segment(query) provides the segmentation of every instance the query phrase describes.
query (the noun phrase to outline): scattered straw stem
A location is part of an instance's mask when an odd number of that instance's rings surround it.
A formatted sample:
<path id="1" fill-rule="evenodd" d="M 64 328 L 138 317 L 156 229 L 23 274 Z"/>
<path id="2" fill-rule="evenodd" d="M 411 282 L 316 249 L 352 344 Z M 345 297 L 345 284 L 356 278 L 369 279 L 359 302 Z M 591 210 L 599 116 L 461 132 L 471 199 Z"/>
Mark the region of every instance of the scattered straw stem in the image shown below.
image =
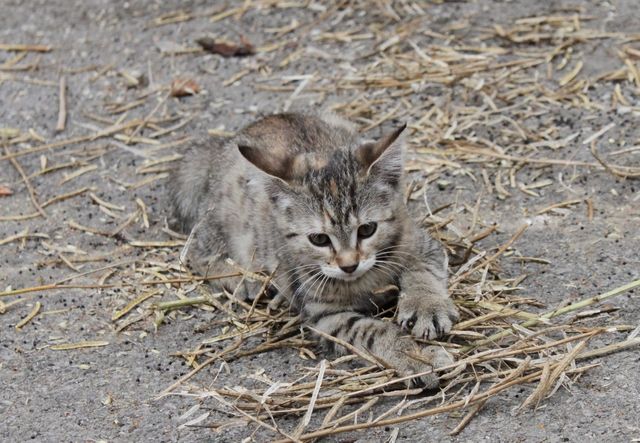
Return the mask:
<path id="1" fill-rule="evenodd" d="M 51 284 L 49 285 L 45 285 L 37 286 L 26 288 L 11 290 L 0 292 L 0 297 L 14 296 L 27 293 L 44 291 L 51 290 L 78 289 L 111 288 L 120 287 L 120 285 L 111 284 L 105 285 L 65 285 Z"/>
<path id="2" fill-rule="evenodd" d="M 495 318 L 495 315 L 500 316 L 504 316 L 515 317 L 520 318 L 526 320 L 533 320 L 539 317 L 529 312 L 513 309 L 507 306 L 482 300 L 478 302 L 477 301 L 477 305 L 487 310 L 494 311 L 487 314 L 485 314 L 491 318 Z M 459 323 L 456 327 L 456 329 L 464 330 L 470 324 L 477 324 L 477 322 L 470 323 L 465 321 L 466 324 L 460 325 Z M 471 319 L 472 321 L 477 319 Z"/>
<path id="3" fill-rule="evenodd" d="M 55 283 L 53 284 L 36 286 L 25 288 L 9 290 L 0 292 L 0 297 L 6 297 L 35 292 L 55 290 L 74 289 L 104 289 L 132 287 L 136 285 L 124 283 L 118 284 L 71 284 Z M 135 284 L 146 285 L 161 285 L 168 284 L 191 283 L 203 281 L 207 281 L 239 276 L 239 272 L 221 275 L 202 277 L 195 276 L 187 278 L 178 278 L 162 280 L 157 280 L 138 282 Z M 114 264 L 104 267 L 66 278 L 62 281 L 68 281 L 81 276 L 101 271 L 105 269 L 112 268 Z M 133 262 L 133 259 L 124 263 L 121 262 L 114 266 L 120 266 L 125 263 Z"/>
<path id="4" fill-rule="evenodd" d="M 578 204 L 586 200 L 584 199 L 572 199 L 574 200 L 569 200 L 553 204 L 545 207 L 539 210 L 534 214 L 536 215 L 541 215 L 554 209 L 561 208 Z"/>
<path id="5" fill-rule="evenodd" d="M 226 406 L 232 408 L 245 417 L 251 421 L 276 433 L 279 434 L 288 439 L 287 441 L 300 442 L 301 440 L 284 432 L 276 426 L 272 426 L 247 413 L 236 406 L 236 405 L 228 403 L 225 399 L 218 395 L 214 396 L 217 400 Z"/>
<path id="6" fill-rule="evenodd" d="M 133 140 L 136 135 L 140 132 L 145 125 L 147 125 L 153 116 L 155 114 L 171 95 L 172 91 L 169 91 L 156 105 L 152 110 L 135 128 L 129 136 L 125 143 L 130 144 Z M 177 85 L 177 88 L 182 88 L 190 80 L 184 80 L 181 84 Z"/>
<path id="7" fill-rule="evenodd" d="M 35 233 L 29 234 L 29 228 L 25 228 L 25 229 L 18 233 L 4 238 L 0 240 L 0 245 L 4 245 L 15 241 L 22 240 L 28 238 L 44 238 L 46 239 L 51 238 L 47 234 L 39 233 Z"/>
<path id="8" fill-rule="evenodd" d="M 84 187 L 79 189 L 58 195 L 46 201 L 42 204 L 43 208 L 48 206 L 54 203 L 65 200 L 72 197 L 80 195 L 94 188 Z"/>
<path id="9" fill-rule="evenodd" d="M 252 303 L 250 308 L 245 317 L 245 322 L 249 320 L 253 314 L 259 301 L 266 291 L 268 286 L 276 273 L 278 269 L 279 264 L 270 275 L 263 281 L 262 285 L 254 299 Z"/>
<path id="10" fill-rule="evenodd" d="M 11 302 L 5 303 L 0 300 L 0 314 L 2 314 L 6 313 L 9 308 L 13 306 L 17 305 L 26 301 L 25 297 L 22 299 L 17 299 Z"/>
<path id="11" fill-rule="evenodd" d="M 632 168 L 628 167 L 614 166 L 610 165 L 601 158 L 598 153 L 596 147 L 596 141 L 594 140 L 590 146 L 590 150 L 594 158 L 609 172 L 613 175 L 624 178 L 640 178 L 640 168 Z M 630 170 L 628 172 L 624 172 L 619 169 L 623 169 L 622 168 Z M 632 172 L 635 170 L 636 172 Z"/>
<path id="12" fill-rule="evenodd" d="M 522 327 L 529 327 L 558 316 L 581 309 L 619 295 L 635 288 L 640 287 L 640 279 L 614 289 L 605 293 L 579 301 L 546 313 L 535 319 L 532 319 L 521 324 Z M 477 341 L 470 345 L 461 348 L 461 352 L 466 352 L 479 346 L 491 343 L 513 333 L 512 329 L 506 329 L 498 333 L 494 334 L 487 338 Z"/>
<path id="13" fill-rule="evenodd" d="M 15 325 L 15 330 L 19 330 L 31 321 L 39 312 L 41 308 L 41 304 L 40 302 L 36 302 L 33 308 L 29 314 Z"/>
<path id="14" fill-rule="evenodd" d="M 517 343 L 508 348 L 500 348 L 483 351 L 463 359 L 459 360 L 452 364 L 441 368 L 437 368 L 438 371 L 445 371 L 460 366 L 464 367 L 468 364 L 477 364 L 489 361 L 508 358 L 519 355 L 528 355 L 552 348 L 598 334 L 606 332 L 606 328 L 598 328 L 598 329 L 568 337 L 555 341 L 533 346 L 518 346 Z M 375 387 L 378 388 L 391 383 L 390 382 Z M 481 376 L 473 375 L 477 380 Z"/>
<path id="15" fill-rule="evenodd" d="M 66 147 L 72 145 L 83 143 L 95 140 L 99 138 L 106 137 L 129 128 L 138 124 L 142 120 L 138 119 L 132 119 L 134 120 L 106 128 L 96 133 L 62 140 L 55 142 L 44 144 L 12 153 L 6 153 L 2 156 L 0 156 L 0 160 L 5 160 L 39 152 Z"/>
<path id="16" fill-rule="evenodd" d="M 328 427 L 332 428 L 346 421 L 353 419 L 355 419 L 360 416 L 365 412 L 369 410 L 376 404 L 377 404 L 381 397 L 373 397 L 368 400 L 357 409 L 343 416 L 336 419 L 332 422 L 327 425 Z"/>
<path id="17" fill-rule="evenodd" d="M 0 50 L 6 51 L 23 52 L 48 52 L 52 50 L 52 46 L 46 45 L 17 44 L 0 44 Z"/>
<path id="18" fill-rule="evenodd" d="M 210 297 L 206 296 L 201 296 L 199 297 L 194 297 L 176 300 L 174 300 L 156 303 L 154 306 L 158 309 L 164 311 L 177 309 L 188 306 L 193 306 L 201 304 L 210 304 Z"/>
<path id="19" fill-rule="evenodd" d="M 226 348 L 217 353 L 200 364 L 188 373 L 181 377 L 174 383 L 162 391 L 155 399 L 158 400 L 163 397 L 167 395 L 176 388 L 186 381 L 191 378 L 195 375 L 200 371 L 212 363 L 223 356 L 237 349 L 241 346 L 243 342 L 242 337 L 238 337 L 236 341 Z"/>
<path id="20" fill-rule="evenodd" d="M 619 287 L 600 295 L 585 299 L 547 313 L 541 317 L 548 319 L 583 308 L 616 296 L 628 291 L 632 290 L 635 288 L 640 287 L 640 279 L 639 279 Z"/>
<path id="21" fill-rule="evenodd" d="M 544 367 L 540 383 L 534 391 L 525 401 L 522 405 L 520 409 L 527 407 L 537 407 L 544 397 L 567 367 L 571 363 L 587 344 L 589 340 L 595 333 L 595 332 L 575 346 L 555 367 L 553 371 L 549 373 L 549 363 L 547 362 Z"/>
<path id="22" fill-rule="evenodd" d="M 450 291 L 454 289 L 462 281 L 467 277 L 477 270 L 485 267 L 496 260 L 519 238 L 529 226 L 529 224 L 523 224 L 518 230 L 505 244 L 501 246 L 495 254 L 470 269 L 457 277 L 451 284 L 449 288 Z"/>
<path id="23" fill-rule="evenodd" d="M 83 272 L 72 275 L 58 281 L 54 284 L 63 284 L 67 282 L 75 279 L 81 277 L 89 275 L 105 270 L 115 268 L 126 265 L 134 263 L 139 259 L 127 259 L 114 263 L 113 263 L 93 269 Z"/>
<path id="24" fill-rule="evenodd" d="M 158 294 L 162 291 L 155 289 L 142 294 L 131 301 L 122 309 L 115 312 L 112 316 L 112 321 L 116 321 L 125 315 L 129 312 L 134 308 L 146 300 Z"/>
<path id="25" fill-rule="evenodd" d="M 632 348 L 633 347 L 640 346 L 640 337 L 634 337 L 636 338 L 627 339 L 623 341 L 604 346 L 593 350 L 587 351 L 577 355 L 576 360 L 581 360 L 594 358 L 603 356 L 608 354 L 613 353 Z"/>
<path id="26" fill-rule="evenodd" d="M 516 156 L 500 153 L 489 149 L 472 146 L 463 146 L 456 143 L 455 149 L 466 153 L 501 159 L 521 163 L 525 163 L 547 165 L 570 166 L 576 166 L 596 168 L 600 168 L 601 164 L 595 163 L 558 159 L 523 157 Z"/>
<path id="27" fill-rule="evenodd" d="M 343 396 L 338 399 L 338 401 L 334 403 L 325 416 L 322 423 L 322 428 L 327 427 L 332 421 L 339 411 L 345 404 L 347 399 L 347 398 Z"/>
<path id="28" fill-rule="evenodd" d="M 309 404 L 308 408 L 298 428 L 296 429 L 295 434 L 296 437 L 300 436 L 306 427 L 309 425 L 316 401 L 321 387 L 325 372 L 327 363 L 326 359 L 323 359 L 320 363 L 317 379 L 312 394 Z"/>
<path id="29" fill-rule="evenodd" d="M 594 142 L 603 135 L 610 130 L 615 127 L 615 123 L 612 122 L 607 125 L 594 133 L 582 142 L 583 145 L 587 145 Z"/>
<path id="30" fill-rule="evenodd" d="M 24 170 L 20 164 L 17 159 L 11 156 L 12 154 L 7 146 L 4 148 L 6 156 L 20 175 L 29 193 L 29 195 L 33 205 L 39 214 L 45 218 L 47 218 L 47 214 L 37 200 L 35 190 L 31 184 L 29 179 Z"/>
<path id="31" fill-rule="evenodd" d="M 451 431 L 449 433 L 450 436 L 454 436 L 460 433 L 470 422 L 473 418 L 480 410 L 486 402 L 486 398 L 485 400 L 480 400 L 479 402 L 472 406 L 471 410 L 470 410 L 456 427 Z"/>
<path id="32" fill-rule="evenodd" d="M 63 74 L 60 78 L 59 89 L 59 107 L 58 118 L 56 127 L 56 131 L 59 132 L 64 131 L 66 123 L 67 114 L 66 93 L 66 78 Z"/>
<path id="33" fill-rule="evenodd" d="M 225 261 L 228 265 L 232 267 L 242 274 L 245 277 L 254 281 L 269 282 L 271 278 L 258 273 L 249 271 L 245 269 L 233 260 L 228 257 Z"/>
<path id="34" fill-rule="evenodd" d="M 84 342 L 70 343 L 55 345 L 50 346 L 50 349 L 58 351 L 65 350 L 73 350 L 86 348 L 99 347 L 103 347 L 111 344 L 107 341 L 82 341 Z"/>

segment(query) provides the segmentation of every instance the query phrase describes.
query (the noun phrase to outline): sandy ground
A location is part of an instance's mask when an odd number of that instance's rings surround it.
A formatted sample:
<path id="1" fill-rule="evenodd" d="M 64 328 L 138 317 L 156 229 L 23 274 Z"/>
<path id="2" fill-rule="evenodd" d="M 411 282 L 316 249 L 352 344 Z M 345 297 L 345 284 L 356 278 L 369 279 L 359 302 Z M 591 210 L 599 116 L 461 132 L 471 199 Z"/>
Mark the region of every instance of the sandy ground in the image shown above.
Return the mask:
<path id="1" fill-rule="evenodd" d="M 30 53 L 13 65 L 26 70 L 0 68 L 0 128 L 14 128 L 27 138 L 21 143 L 6 145 L 12 153 L 43 144 L 29 135 L 29 130 L 50 142 L 93 134 L 120 119 L 178 116 L 163 128 L 192 117 L 153 146 L 105 137 L 17 157 L 28 176 L 53 165 L 72 165 L 30 177 L 39 202 L 80 189 L 79 194 L 45 207 L 47 216 L 0 222 L 0 240 L 19 234 L 43 234 L 0 244 L 0 291 L 48 284 L 91 271 L 70 281 L 77 284 L 117 283 L 119 275 L 136 275 L 139 260 L 176 263 L 179 248 L 148 250 L 126 246 L 133 240 L 172 239 L 162 232 L 166 215 L 163 162 L 157 171 L 139 172 L 149 148 L 157 159 L 182 151 L 185 136 L 205 136 L 210 129 L 234 130 L 263 112 L 351 102 L 362 91 L 355 89 L 330 90 L 333 80 L 368 62 L 360 57 L 384 42 L 369 38 L 345 43 L 314 38 L 314 29 L 325 29 L 339 14 L 320 20 L 323 8 L 250 8 L 242 17 L 231 16 L 212 23 L 209 18 L 225 9 L 221 2 L 202 2 L 18 1 L 0 1 L 0 42 L 51 45 L 52 52 Z M 246 424 L 219 432 L 209 428 L 179 428 L 187 420 L 180 417 L 198 401 L 175 395 L 154 401 L 155 396 L 189 370 L 173 353 L 196 347 L 205 336 L 211 336 L 215 313 L 196 309 L 166 320 L 156 331 L 149 316 L 119 333 L 111 315 L 135 296 L 125 290 L 89 288 L 34 292 L 0 299 L 4 304 L 23 299 L 0 315 L 0 441 L 238 441 L 251 435 L 255 441 L 268 441 L 274 435 Z M 500 232 L 486 240 L 485 248 L 504 243 L 526 220 L 533 224 L 501 264 L 504 275 L 527 275 L 518 294 L 537 299 L 549 308 L 609 290 L 640 278 L 640 184 L 597 168 L 559 165 L 543 168 L 525 167 L 517 174 L 555 182 L 532 195 L 509 187 L 509 196 L 500 198 L 468 174 L 452 174 L 429 191 L 430 205 L 436 208 L 452 201 L 472 208 L 480 199 L 478 217 L 484 224 L 497 223 Z M 447 436 L 462 417 L 451 413 L 398 425 L 330 437 L 334 441 L 384 441 L 398 431 L 399 441 L 629 441 L 640 438 L 640 356 L 636 349 L 593 360 L 602 364 L 562 387 L 536 411 L 516 410 L 534 385 L 492 398 L 457 438 Z M 450 33 L 472 36 L 497 24 L 507 29 L 519 17 L 572 14 L 581 8 L 590 29 L 639 35 L 640 15 L 635 1 L 481 1 L 419 2 L 423 9 L 413 32 L 417 43 L 426 44 Z M 624 75 L 621 79 L 594 85 L 584 93 L 601 108 L 587 110 L 565 103 L 550 104 L 550 113 L 521 123 L 530 133 L 543 133 L 551 118 L 560 129 L 557 139 L 578 132 L 561 150 L 545 149 L 543 157 L 594 163 L 584 139 L 613 123 L 599 148 L 607 153 L 639 144 L 638 107 L 639 85 Z M 242 35 L 259 47 L 288 38 L 268 30 L 288 26 L 294 19 L 310 26 L 295 37 L 297 47 L 286 45 L 248 58 L 226 58 L 204 53 L 167 54 L 180 46 L 194 49 L 196 38 L 208 34 L 235 39 Z M 589 78 L 626 66 L 617 52 L 624 44 L 640 50 L 636 41 L 604 37 L 575 45 L 584 64 L 578 76 Z M 233 373 L 251 374 L 264 367 L 271 376 L 287 376 L 306 363 L 293 350 L 280 350 L 232 363 L 231 375 L 222 374 L 219 383 L 238 383 Z M 6 159 L 0 161 L 0 185 L 13 190 L 13 195 L 0 197 L 0 218 L 35 212 L 17 169 Z M 639 289 L 610 300 L 610 312 L 594 316 L 591 325 L 638 324 L 640 317 Z M 426 96 L 443 99 L 440 104 L 473 102 L 474 98 L 446 85 L 437 85 L 406 99 L 417 106 Z M 370 10 L 354 3 L 355 21 L 336 25 L 346 32 L 377 20 L 381 27 L 394 25 L 396 19 L 373 13 L 382 1 Z M 159 88 L 182 76 L 194 77 L 203 90 L 197 96 L 175 99 Z M 115 236 L 90 235 L 69 225 L 69 221 L 111 232 L 141 207 L 137 199 L 145 204 L 149 228 L 140 216 Z M 56 134 L 59 74 L 66 76 L 68 114 L 65 131 Z M 594 209 L 591 220 L 584 202 L 536 216 L 534 211 L 565 200 L 590 198 Z M 153 27 L 153 19 L 182 8 L 195 14 L 189 20 Z M 51 344 L 105 341 L 107 346 L 55 352 Z M 308 92 L 290 98 L 300 79 L 285 76 L 314 75 Z M 192 382 L 205 387 L 211 384 L 220 366 L 210 366 Z M 130 88 L 120 72 L 144 74 L 149 85 Z M 639 150 L 611 158 L 629 166 L 640 165 Z M 18 331 L 14 326 L 40 302 L 42 307 L 35 318 Z M 416 19 L 404 13 L 406 1 L 394 4 L 401 23 Z M 282 63 L 290 53 L 301 48 L 314 48 L 289 64 Z M 621 85 L 628 104 L 612 103 L 616 84 Z M 392 107 L 386 102 L 372 109 L 370 123 Z M 595 339 L 599 345 L 621 340 L 622 333 Z M 17 52 L 0 51 L 0 64 L 11 61 Z M 157 297 L 171 298 L 171 289 L 162 286 Z M 544 79 L 544 65 L 529 70 Z M 536 45 L 524 44 L 515 50 L 536 50 Z M 136 134 L 148 137 L 155 130 L 147 128 Z M 521 260 L 517 257 L 538 257 L 546 262 Z M 128 111 L 117 108 L 141 100 Z M 107 204 L 98 205 L 91 192 Z"/>

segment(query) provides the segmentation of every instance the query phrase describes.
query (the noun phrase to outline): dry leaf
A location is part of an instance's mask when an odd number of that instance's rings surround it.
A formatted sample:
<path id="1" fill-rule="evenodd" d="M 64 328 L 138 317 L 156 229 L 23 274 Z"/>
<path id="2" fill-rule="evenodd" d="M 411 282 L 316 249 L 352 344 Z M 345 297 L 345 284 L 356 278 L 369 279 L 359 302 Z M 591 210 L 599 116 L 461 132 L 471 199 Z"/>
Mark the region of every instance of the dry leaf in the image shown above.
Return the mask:
<path id="1" fill-rule="evenodd" d="M 197 43 L 206 51 L 226 57 L 238 56 L 246 56 L 255 54 L 255 49 L 253 45 L 244 38 L 241 38 L 241 41 L 239 45 L 223 41 L 216 41 L 215 39 L 208 37 L 203 37 L 196 40 Z"/>
<path id="2" fill-rule="evenodd" d="M 197 94 L 200 90 L 200 86 L 193 79 L 189 78 L 177 78 L 172 81 L 171 88 L 171 96 L 176 97 L 182 97 Z"/>
<path id="3" fill-rule="evenodd" d="M 0 185 L 0 196 L 9 196 L 13 194 L 13 192 L 10 188 L 6 186 Z"/>

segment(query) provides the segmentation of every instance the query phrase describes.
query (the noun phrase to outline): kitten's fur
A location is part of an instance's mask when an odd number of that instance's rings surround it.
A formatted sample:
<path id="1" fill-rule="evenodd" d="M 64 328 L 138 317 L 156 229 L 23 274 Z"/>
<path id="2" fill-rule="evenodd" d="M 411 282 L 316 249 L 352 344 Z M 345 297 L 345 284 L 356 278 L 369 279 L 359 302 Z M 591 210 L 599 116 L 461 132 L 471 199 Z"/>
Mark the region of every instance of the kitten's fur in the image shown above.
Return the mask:
<path id="1" fill-rule="evenodd" d="M 403 197 L 404 188 L 402 127 L 377 141 L 363 141 L 351 124 L 332 114 L 313 115 L 292 113 L 268 116 L 250 125 L 230 140 L 214 139 L 194 146 L 188 151 L 170 180 L 170 193 L 176 223 L 193 238 L 188 253 L 189 265 L 200 273 L 210 275 L 234 272 L 224 260 L 228 257 L 248 269 L 276 270 L 273 285 L 302 315 L 307 324 L 373 354 L 407 375 L 452 363 L 450 355 L 438 347 L 421 348 L 404 331 L 421 338 L 434 338 L 448 332 L 459 316 L 447 292 L 447 259 L 443 249 L 410 219 Z M 396 324 L 373 317 L 378 310 L 397 302 Z M 243 296 L 255 296 L 262 283 L 245 281 L 239 289 Z M 358 235 L 358 228 L 370 222 L 378 223 L 375 231 L 368 239 Z M 308 236 L 322 233 L 329 237 L 330 245 L 314 246 Z M 418 380 L 428 387 L 435 387 L 439 381 L 433 373 Z M 382 293 L 378 290 L 391 285 L 399 287 L 401 293 Z M 239 279 L 226 281 L 227 290 L 235 290 Z M 422 350 L 423 360 L 412 359 L 409 354 Z M 368 235 L 372 224 L 360 230 Z M 326 345 L 335 350 L 333 341 Z M 328 239 L 316 236 L 315 241 Z"/>

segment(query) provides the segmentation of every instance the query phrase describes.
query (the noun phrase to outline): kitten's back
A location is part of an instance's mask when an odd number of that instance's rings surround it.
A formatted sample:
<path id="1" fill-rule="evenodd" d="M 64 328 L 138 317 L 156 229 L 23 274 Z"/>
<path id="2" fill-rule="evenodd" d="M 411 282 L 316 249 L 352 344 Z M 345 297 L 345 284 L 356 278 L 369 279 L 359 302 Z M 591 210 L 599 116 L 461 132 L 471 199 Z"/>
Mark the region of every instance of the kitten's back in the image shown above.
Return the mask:
<path id="1" fill-rule="evenodd" d="M 172 172 L 168 186 L 170 203 L 172 208 L 172 217 L 169 224 L 174 228 L 182 232 L 189 232 L 197 222 L 200 216 L 200 212 L 210 186 L 210 181 L 216 168 L 216 160 L 220 161 L 226 140 L 217 137 L 208 139 L 199 139 L 187 150 L 177 166 Z"/>

